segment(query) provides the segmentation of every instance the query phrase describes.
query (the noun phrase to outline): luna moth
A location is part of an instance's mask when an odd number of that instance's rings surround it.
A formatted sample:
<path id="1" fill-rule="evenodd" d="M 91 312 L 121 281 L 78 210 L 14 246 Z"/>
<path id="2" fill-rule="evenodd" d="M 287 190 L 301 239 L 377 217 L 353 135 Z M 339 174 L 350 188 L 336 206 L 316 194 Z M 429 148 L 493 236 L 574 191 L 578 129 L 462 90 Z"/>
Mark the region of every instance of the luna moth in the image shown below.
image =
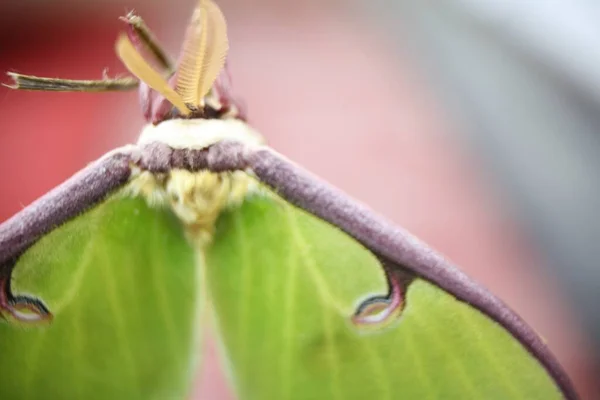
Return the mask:
<path id="1" fill-rule="evenodd" d="M 228 45 L 225 17 L 212 0 L 200 0 L 192 15 L 178 63 L 174 64 L 140 17 L 132 13 L 123 18 L 127 31 L 117 39 L 116 53 L 134 77 L 88 81 L 63 80 L 9 73 L 17 90 L 98 91 L 138 89 L 143 113 L 148 122 L 136 144 L 114 149 L 0 225 L 0 314 L 7 322 L 0 325 L 0 392 L 4 397 L 119 398 L 185 398 L 192 375 L 203 295 L 210 298 L 239 398 L 418 398 L 578 398 L 574 386 L 541 337 L 504 303 L 424 243 L 267 146 L 261 136 L 248 124 L 245 110 L 232 93 L 226 62 Z M 110 282 L 94 293 L 95 274 Z M 56 276 L 66 279 L 67 284 L 55 284 Z M 153 301 L 157 310 L 146 311 Z M 75 356 L 64 355 L 75 348 Z M 130 310 L 135 302 L 139 313 Z"/>

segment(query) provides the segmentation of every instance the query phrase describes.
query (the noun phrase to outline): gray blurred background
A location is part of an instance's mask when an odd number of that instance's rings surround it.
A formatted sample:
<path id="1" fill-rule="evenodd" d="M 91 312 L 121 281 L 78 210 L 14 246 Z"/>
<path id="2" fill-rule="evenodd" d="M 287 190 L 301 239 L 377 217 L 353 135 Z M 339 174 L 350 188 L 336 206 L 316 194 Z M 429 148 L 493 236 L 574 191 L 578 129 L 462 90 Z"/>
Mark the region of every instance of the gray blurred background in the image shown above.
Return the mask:
<path id="1" fill-rule="evenodd" d="M 506 201 L 511 213 L 544 258 L 545 266 L 559 279 L 561 287 L 573 303 L 573 311 L 584 326 L 593 342 L 596 356 L 600 353 L 600 214 L 600 61 L 600 3 L 589 0 L 554 1 L 538 0 L 452 0 L 388 1 L 380 0 L 374 15 L 383 17 L 391 35 L 405 49 L 409 49 L 424 70 L 433 90 L 458 128 L 453 131 L 485 170 L 484 175 L 496 185 L 494 191 Z"/>
<path id="2" fill-rule="evenodd" d="M 504 196 L 519 223 L 532 237 L 544 256 L 546 264 L 559 279 L 563 288 L 576 305 L 578 316 L 584 323 L 595 343 L 596 351 L 600 350 L 600 197 L 600 3 L 590 0 L 552 1 L 486 0 L 421 0 L 417 1 L 379 1 L 377 5 L 392 36 L 399 39 L 400 45 L 410 48 L 432 83 L 432 88 L 460 128 L 454 131 L 486 170 L 485 174 L 497 185 L 498 195 Z"/>

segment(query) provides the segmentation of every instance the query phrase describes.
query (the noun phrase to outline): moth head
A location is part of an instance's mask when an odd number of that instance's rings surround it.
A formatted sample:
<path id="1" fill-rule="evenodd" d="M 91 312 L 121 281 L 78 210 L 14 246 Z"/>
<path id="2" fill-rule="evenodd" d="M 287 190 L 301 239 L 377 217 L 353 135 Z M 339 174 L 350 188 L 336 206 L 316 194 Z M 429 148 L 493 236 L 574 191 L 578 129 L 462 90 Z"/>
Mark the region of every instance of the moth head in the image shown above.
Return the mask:
<path id="1" fill-rule="evenodd" d="M 237 103 L 231 94 L 229 86 L 229 77 L 226 67 L 228 44 L 226 21 L 219 7 L 211 0 L 199 0 L 189 23 L 179 59 L 175 67 L 171 65 L 168 59 L 156 45 L 148 30 L 144 29 L 143 21 L 133 12 L 122 18 L 127 25 L 127 31 L 118 38 L 116 45 L 117 54 L 128 70 L 140 80 L 139 90 L 142 109 L 147 120 L 155 123 L 174 118 L 244 118 Z"/>

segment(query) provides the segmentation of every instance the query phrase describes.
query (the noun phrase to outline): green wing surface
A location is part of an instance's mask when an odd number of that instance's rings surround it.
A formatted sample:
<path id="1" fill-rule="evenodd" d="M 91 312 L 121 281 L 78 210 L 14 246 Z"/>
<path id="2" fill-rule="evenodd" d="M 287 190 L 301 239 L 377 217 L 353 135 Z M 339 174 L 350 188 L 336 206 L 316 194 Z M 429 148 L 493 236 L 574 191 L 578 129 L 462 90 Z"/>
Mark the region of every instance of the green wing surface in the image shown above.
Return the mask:
<path id="1" fill-rule="evenodd" d="M 15 294 L 31 294 L 42 299 L 55 316 L 51 322 L 43 325 L 24 325 L 0 322 L 0 399 L 183 399 L 188 395 L 198 355 L 199 318 L 201 307 L 200 277 L 193 250 L 185 239 L 181 224 L 169 211 L 149 208 L 143 199 L 114 196 L 96 207 L 47 234 L 21 256 L 13 272 L 12 289 Z"/>
<path id="2" fill-rule="evenodd" d="M 544 368 L 503 328 L 478 311 L 426 281 L 417 278 L 408 285 L 404 309 L 396 320 L 366 329 L 351 322 L 354 312 L 364 300 L 388 292 L 385 275 L 378 259 L 360 244 L 333 226 L 289 204 L 274 198 L 254 196 L 239 207 L 226 212 L 218 220 L 214 242 L 206 254 L 206 276 L 234 385 L 241 399 L 439 399 L 557 399 L 562 397 Z"/>

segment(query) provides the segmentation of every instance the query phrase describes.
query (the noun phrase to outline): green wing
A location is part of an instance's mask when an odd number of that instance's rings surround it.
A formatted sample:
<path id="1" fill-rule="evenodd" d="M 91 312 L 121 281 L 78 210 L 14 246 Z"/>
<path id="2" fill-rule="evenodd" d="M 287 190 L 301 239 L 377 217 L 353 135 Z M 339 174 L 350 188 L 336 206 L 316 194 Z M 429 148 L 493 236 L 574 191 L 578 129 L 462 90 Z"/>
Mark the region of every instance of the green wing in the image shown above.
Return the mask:
<path id="1" fill-rule="evenodd" d="M 233 381 L 241 399 L 458 399 L 555 399 L 563 397 L 543 367 L 509 334 L 487 317 L 433 285 L 417 278 L 409 284 L 403 312 L 395 321 L 370 329 L 364 329 L 352 323 L 353 313 L 366 298 L 387 293 L 386 279 L 379 261 L 367 250 L 338 229 L 287 203 L 263 197 L 253 197 L 238 208 L 222 214 L 218 222 L 214 242 L 206 257 L 208 287 L 214 302 L 218 324 L 232 371 Z"/>
<path id="2" fill-rule="evenodd" d="M 142 199 L 113 197 L 47 235 L 22 255 L 13 272 L 12 289 L 15 294 L 32 294 L 43 299 L 54 315 L 53 322 L 42 326 L 0 322 L 0 399 L 182 399 L 188 395 L 197 354 L 200 301 L 199 288 L 200 282 L 193 251 L 184 238 L 181 225 L 170 212 L 149 208 Z"/>

